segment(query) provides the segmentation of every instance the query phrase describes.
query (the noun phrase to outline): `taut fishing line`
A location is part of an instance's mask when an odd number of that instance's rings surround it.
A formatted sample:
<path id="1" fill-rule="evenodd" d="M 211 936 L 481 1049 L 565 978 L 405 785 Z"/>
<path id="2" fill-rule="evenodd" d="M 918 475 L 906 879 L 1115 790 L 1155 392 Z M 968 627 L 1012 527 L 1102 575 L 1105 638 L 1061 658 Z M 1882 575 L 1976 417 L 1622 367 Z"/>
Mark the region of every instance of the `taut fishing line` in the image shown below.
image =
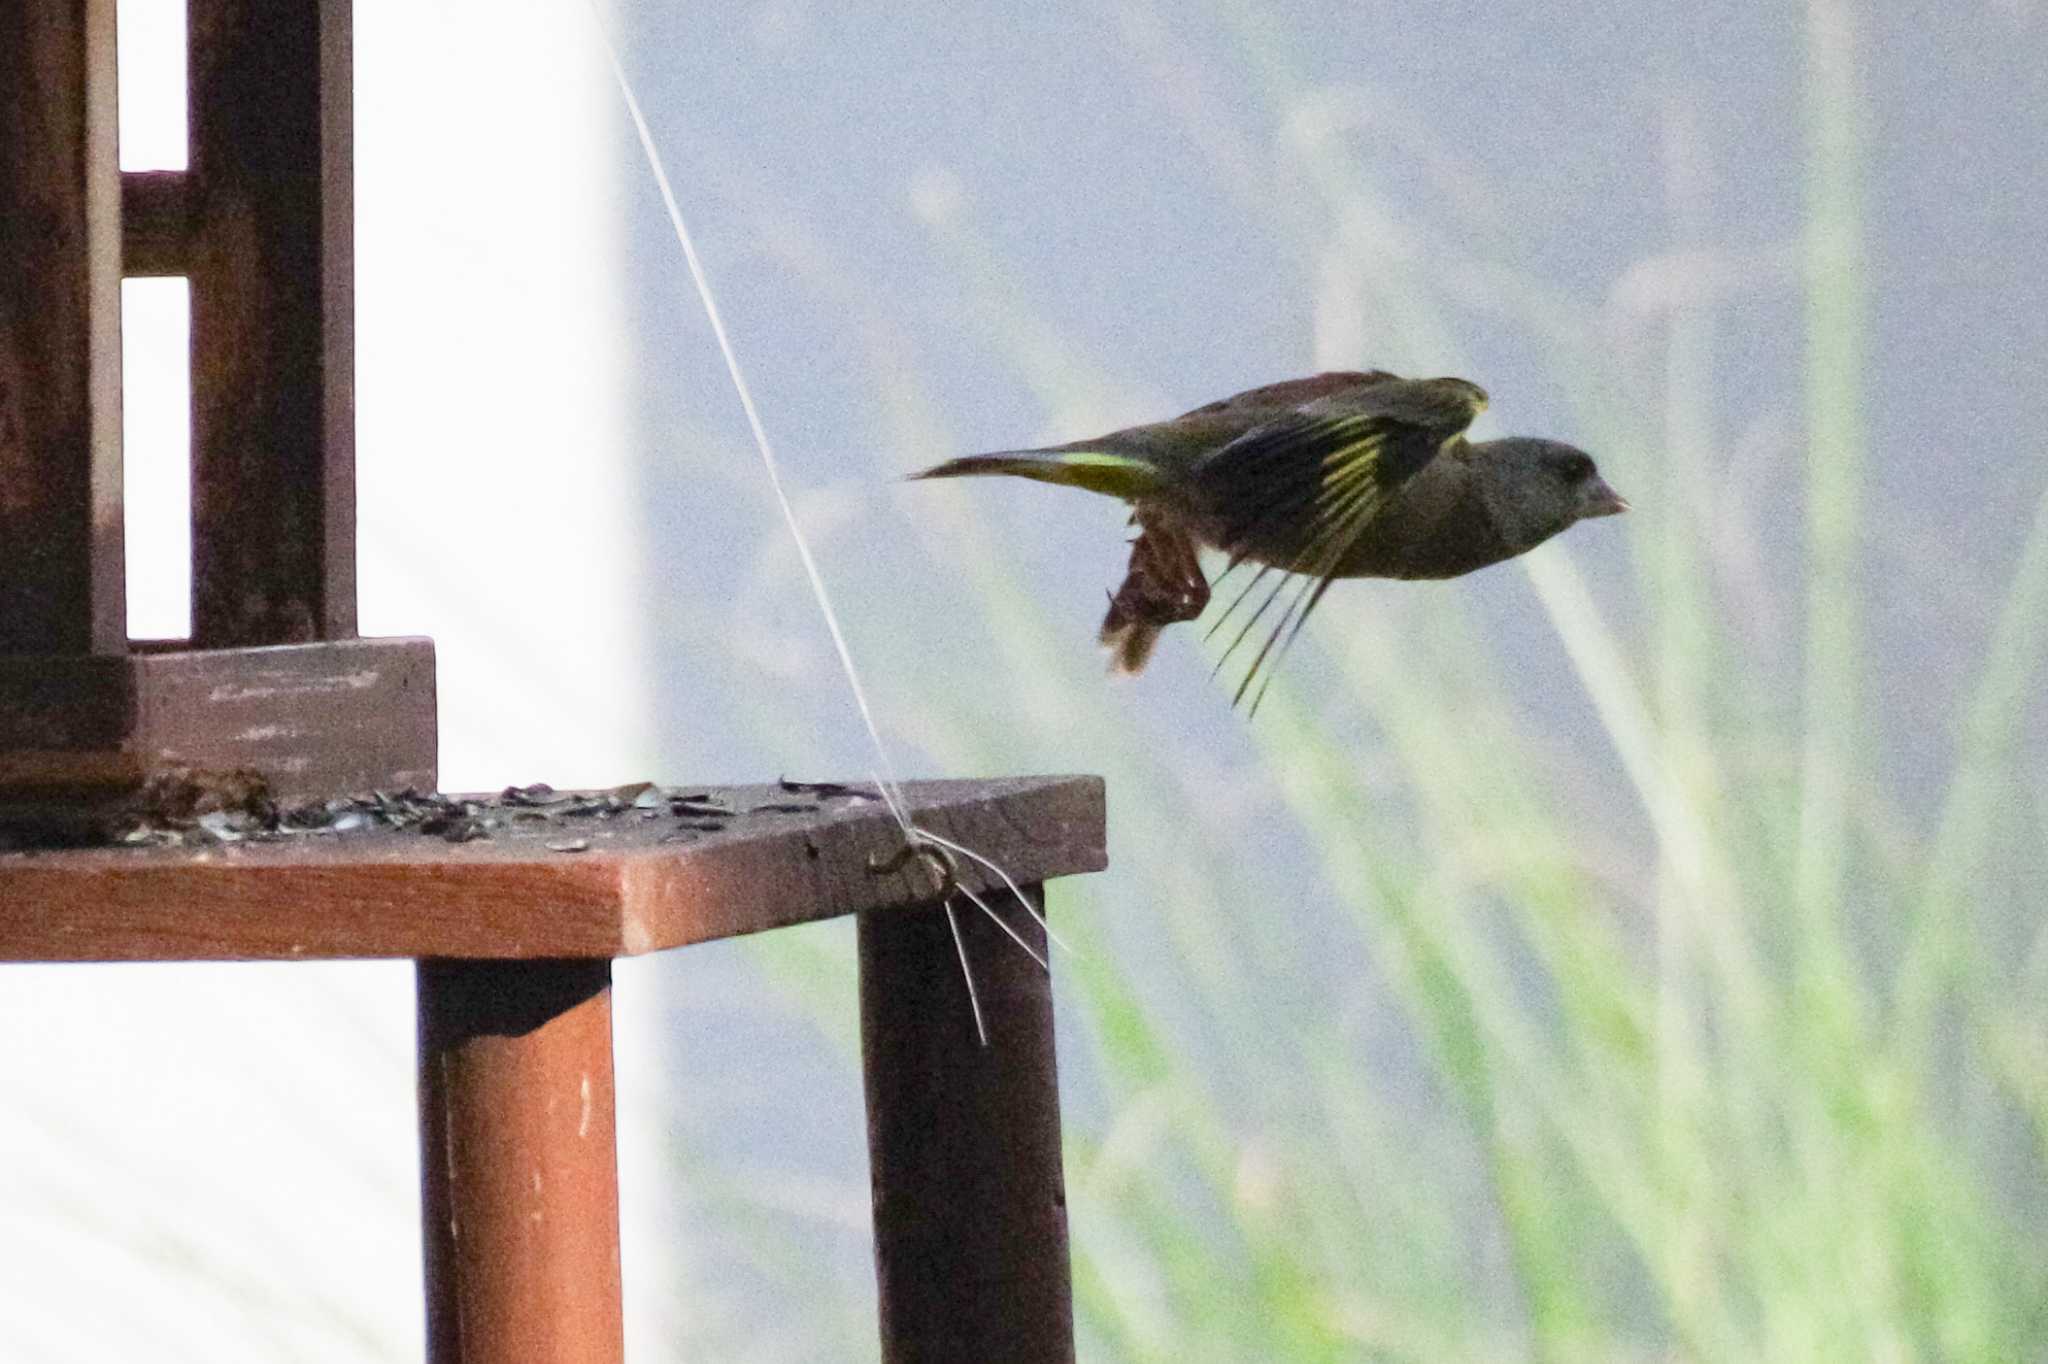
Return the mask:
<path id="1" fill-rule="evenodd" d="M 726 328 L 707 275 L 682 214 L 654 138 L 596 0 L 589 0 L 589 11 L 690 274 L 745 415 L 772 490 L 828 630 L 875 754 L 878 768 L 870 774 L 904 836 L 907 850 L 928 852 L 946 868 L 944 908 L 964 978 L 978 1037 L 985 1047 L 989 1037 L 955 909 L 955 895 L 963 895 L 1044 969 L 1050 964 L 976 892 L 952 877 L 952 853 L 964 856 L 996 874 L 1054 944 L 1070 951 L 1006 870 L 974 849 L 918 826 L 908 817 L 894 763 L 878 726 L 825 583 L 787 493 L 774 450 Z"/>

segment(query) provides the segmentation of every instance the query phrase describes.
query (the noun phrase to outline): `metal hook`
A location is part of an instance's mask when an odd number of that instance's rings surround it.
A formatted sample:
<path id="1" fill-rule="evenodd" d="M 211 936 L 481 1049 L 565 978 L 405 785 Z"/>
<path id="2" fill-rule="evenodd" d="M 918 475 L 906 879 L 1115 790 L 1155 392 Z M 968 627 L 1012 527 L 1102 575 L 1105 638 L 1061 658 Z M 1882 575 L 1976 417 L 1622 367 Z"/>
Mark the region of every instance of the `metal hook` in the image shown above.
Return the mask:
<path id="1" fill-rule="evenodd" d="M 867 863 L 870 874 L 883 875 L 899 871 L 912 859 L 920 859 L 928 865 L 939 883 L 936 899 L 950 900 L 959 888 L 959 867 L 956 859 L 949 849 L 913 834 L 907 837 L 904 846 L 885 859 L 879 854 L 870 854 Z"/>

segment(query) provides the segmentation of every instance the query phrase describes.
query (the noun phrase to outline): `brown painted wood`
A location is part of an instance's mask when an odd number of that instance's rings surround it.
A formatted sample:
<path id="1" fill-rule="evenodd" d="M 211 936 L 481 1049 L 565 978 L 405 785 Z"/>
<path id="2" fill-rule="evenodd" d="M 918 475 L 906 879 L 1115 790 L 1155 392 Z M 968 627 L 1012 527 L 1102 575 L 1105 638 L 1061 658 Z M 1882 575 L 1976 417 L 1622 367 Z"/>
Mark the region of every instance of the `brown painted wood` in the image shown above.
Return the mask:
<path id="1" fill-rule="evenodd" d="M 0 823 L 8 801 L 50 797 L 99 798 L 135 790 L 148 774 L 170 765 L 260 771 L 278 796 L 327 796 L 338 792 L 435 786 L 436 703 L 433 645 L 426 639 L 382 638 L 234 650 L 137 652 L 123 656 L 0 657 Z"/>
<path id="2" fill-rule="evenodd" d="M 1075 1358 L 1050 978 L 1043 969 L 975 908 L 961 903 L 958 921 L 990 1036 L 988 1046 L 979 1045 L 954 943 L 942 905 L 860 916 L 860 996 L 883 1361 L 887 1364 L 1055 1364 Z M 1011 895 L 989 904 L 1043 956 L 1044 933 Z M 1042 887 L 1025 891 L 1042 906 Z"/>
<path id="3" fill-rule="evenodd" d="M 611 1364 L 623 1356 L 609 961 L 425 961 L 417 967 L 423 1230 L 427 1292 L 428 1359 L 433 1364 Z"/>
<path id="4" fill-rule="evenodd" d="M 618 957 L 866 910 L 915 904 L 937 889 L 930 869 L 917 861 L 884 876 L 870 872 L 867 860 L 901 848 L 901 833 L 880 801 L 839 797 L 805 801 L 771 787 L 715 788 L 741 812 L 765 805 L 816 805 L 802 812 L 743 812 L 717 833 L 684 828 L 675 817 L 561 820 L 515 825 L 485 840 L 456 844 L 415 832 L 377 831 L 205 848 L 135 848 L 0 853 L 0 960 L 140 960 L 410 957 Z M 1091 776 L 907 783 L 912 818 L 997 860 L 1027 883 L 1105 866 L 1102 781 Z M 996 878 L 969 862 L 962 881 L 992 891 Z"/>
<path id="5" fill-rule="evenodd" d="M 194 481 L 193 643 L 201 648 L 346 638 L 355 632 L 350 6 L 346 0 L 192 0 L 189 17 L 190 191 Z"/>
<path id="6" fill-rule="evenodd" d="M 189 272 L 192 230 L 189 175 L 180 171 L 123 172 L 121 179 L 123 273 L 130 277 L 183 275 Z"/>
<path id="7" fill-rule="evenodd" d="M 125 646 L 120 426 L 120 223 L 115 101 L 114 0 L 10 0 L 0 7 L 0 654 L 120 652 Z"/>

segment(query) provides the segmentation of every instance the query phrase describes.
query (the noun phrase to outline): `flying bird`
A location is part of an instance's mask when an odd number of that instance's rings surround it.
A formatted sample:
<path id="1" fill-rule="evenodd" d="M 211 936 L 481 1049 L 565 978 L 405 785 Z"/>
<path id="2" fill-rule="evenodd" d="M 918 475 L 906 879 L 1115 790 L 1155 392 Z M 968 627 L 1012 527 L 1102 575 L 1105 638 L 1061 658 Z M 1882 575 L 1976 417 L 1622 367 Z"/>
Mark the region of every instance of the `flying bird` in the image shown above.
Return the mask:
<path id="1" fill-rule="evenodd" d="M 1333 581 L 1344 578 L 1446 579 L 1523 554 L 1580 520 L 1624 512 L 1630 505 L 1601 478 L 1590 455 L 1565 443 L 1520 437 L 1469 443 L 1463 434 L 1489 401 L 1483 389 L 1461 378 L 1406 379 L 1378 370 L 1329 372 L 1254 388 L 1166 420 L 1061 445 L 962 456 L 914 474 L 917 479 L 1006 474 L 1101 493 L 1129 503 L 1136 531 L 1126 578 L 1112 597 L 1100 634 L 1116 672 L 1142 670 L 1164 626 L 1201 616 L 1212 594 L 1197 551 L 1206 546 L 1228 556 L 1224 575 L 1251 564 L 1252 576 L 1210 630 L 1245 612 L 1219 668 L 1285 594 L 1287 600 L 1233 696 L 1238 703 L 1273 669 Z M 1275 581 L 1254 605 L 1253 592 L 1270 577 Z"/>

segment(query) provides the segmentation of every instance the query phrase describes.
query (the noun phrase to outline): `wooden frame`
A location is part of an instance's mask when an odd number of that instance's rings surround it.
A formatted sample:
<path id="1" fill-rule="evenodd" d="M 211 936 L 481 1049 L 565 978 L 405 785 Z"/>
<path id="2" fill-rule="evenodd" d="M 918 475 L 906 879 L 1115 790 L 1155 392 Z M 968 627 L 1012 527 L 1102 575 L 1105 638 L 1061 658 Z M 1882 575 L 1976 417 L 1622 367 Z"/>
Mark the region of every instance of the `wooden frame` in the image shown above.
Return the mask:
<path id="1" fill-rule="evenodd" d="M 985 893 L 1007 929 L 974 912 L 959 917 L 993 1043 L 977 1044 L 941 883 L 927 859 L 897 859 L 905 834 L 878 800 L 843 790 L 721 792 L 725 819 L 677 821 L 674 806 L 606 808 L 581 830 L 512 815 L 459 842 L 407 828 L 281 833 L 205 846 L 48 848 L 37 841 L 102 832 L 167 773 L 286 800 L 435 784 L 435 683 L 430 642 L 355 638 L 349 6 L 346 0 L 191 0 L 192 156 L 189 172 L 121 176 L 114 154 L 114 0 L 15 0 L 0 9 L 0 567 L 0 848 L 0 961 L 105 961 L 399 956 L 417 958 L 424 1238 L 432 1361 L 618 1361 L 622 1344 L 609 990 L 612 958 L 847 913 L 859 914 L 862 1031 L 885 1359 L 1058 1362 L 1073 1350 L 1049 976 L 1010 936 L 1045 951 L 1038 920 L 977 863 L 959 867 L 959 885 Z M 121 521 L 119 286 L 123 273 L 188 274 L 193 296 L 193 640 L 140 650 L 126 640 Z M 1005 864 L 1035 905 L 1047 879 L 1103 866 L 1103 792 L 1093 777 L 911 784 L 914 820 Z"/>

